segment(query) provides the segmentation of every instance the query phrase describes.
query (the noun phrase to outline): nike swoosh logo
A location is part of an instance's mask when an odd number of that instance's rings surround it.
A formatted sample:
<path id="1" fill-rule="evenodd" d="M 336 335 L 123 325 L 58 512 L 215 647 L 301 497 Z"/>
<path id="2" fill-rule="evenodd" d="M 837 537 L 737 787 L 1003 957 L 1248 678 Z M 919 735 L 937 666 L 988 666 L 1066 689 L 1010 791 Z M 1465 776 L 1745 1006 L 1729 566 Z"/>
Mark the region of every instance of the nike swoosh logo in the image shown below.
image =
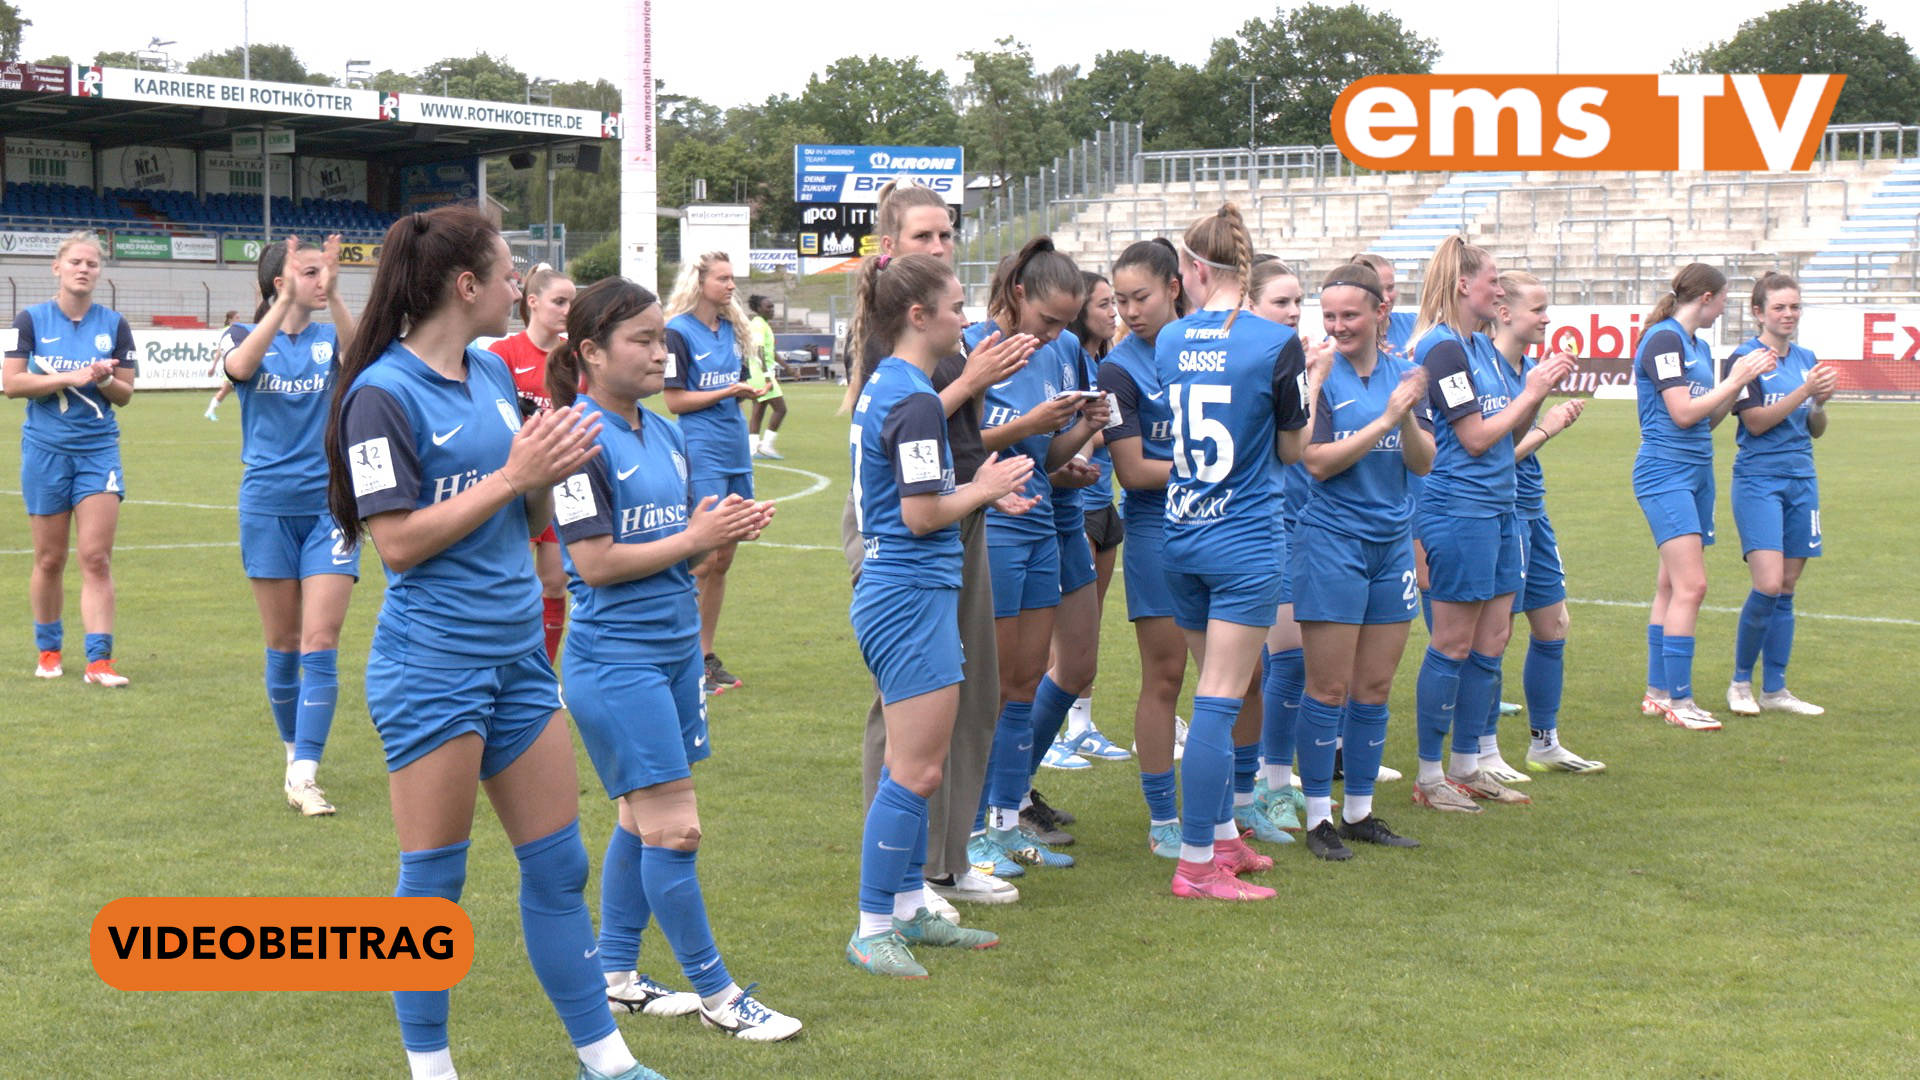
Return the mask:
<path id="1" fill-rule="evenodd" d="M 1336 411 L 1345 407 L 1353 403 L 1355 399 L 1349 399 L 1336 403 L 1333 407 Z"/>
<path id="2" fill-rule="evenodd" d="M 1315 739 L 1315 746 L 1333 746 L 1337 740 L 1319 740 Z"/>
<path id="3" fill-rule="evenodd" d="M 1031 742 L 1019 745 L 1016 749 L 1020 752 L 1025 752 L 1030 751 L 1032 744 Z"/>
<path id="4" fill-rule="evenodd" d="M 694 747 L 699 747 L 704 746 L 707 737 L 703 735 L 695 738 L 694 743 Z"/>
<path id="5" fill-rule="evenodd" d="M 1376 747 L 1384 745 L 1385 739 L 1376 741 L 1370 740 L 1368 743 L 1369 747 Z"/>
<path id="6" fill-rule="evenodd" d="M 698 353 L 692 358 L 697 362 L 706 358 L 710 355 L 710 351 L 708 352 Z"/>
<path id="7" fill-rule="evenodd" d="M 1453 711 L 1454 705 L 1450 704 L 1445 705 L 1441 706 L 1441 711 Z"/>
<path id="8" fill-rule="evenodd" d="M 1002 389 L 1010 385 L 1013 380 L 1009 379 L 995 384 L 992 384 L 991 389 L 996 390 Z"/>
<path id="9" fill-rule="evenodd" d="M 587 959 L 591 959 L 600 952 L 597 946 L 592 949 L 584 951 L 583 957 Z"/>
<path id="10" fill-rule="evenodd" d="M 462 424 L 444 434 L 440 434 L 436 433 L 431 435 L 434 445 L 438 446 L 442 445 L 457 434 L 465 426 Z"/>
<path id="11" fill-rule="evenodd" d="M 281 704 L 290 703 L 294 701 L 296 697 L 278 698 L 270 698 L 270 704 Z"/>
<path id="12" fill-rule="evenodd" d="M 353 562 L 353 558 L 349 557 L 344 558 L 336 557 L 332 559 L 333 564 L 337 566 L 342 566 L 347 565 Z"/>
<path id="13" fill-rule="evenodd" d="M 1160 392 L 1147 395 L 1148 400 L 1157 401 L 1161 400 L 1165 394 L 1165 390 L 1160 391 Z"/>
<path id="14" fill-rule="evenodd" d="M 638 468 L 637 464 L 623 471 L 617 472 L 617 479 L 623 481 L 632 475 Z"/>
<path id="15" fill-rule="evenodd" d="M 905 847 L 897 847 L 886 844 L 884 841 L 877 841 L 878 846 L 884 850 L 900 852 L 910 850 Z"/>
<path id="16" fill-rule="evenodd" d="M 319 703 L 308 701 L 303 699 L 300 703 L 302 707 L 319 707 L 328 703 L 323 702 Z"/>
<path id="17" fill-rule="evenodd" d="M 513 372 L 516 374 L 524 374 L 536 370 L 537 365 L 532 366 L 520 367 L 513 367 Z"/>
<path id="18" fill-rule="evenodd" d="M 44 337 L 39 338 L 42 344 L 56 344 L 61 340 L 58 336 L 50 338 Z"/>
<path id="19" fill-rule="evenodd" d="M 714 964 L 718 962 L 718 957 L 710 960 L 700 966 L 699 970 L 704 971 L 709 970 Z"/>

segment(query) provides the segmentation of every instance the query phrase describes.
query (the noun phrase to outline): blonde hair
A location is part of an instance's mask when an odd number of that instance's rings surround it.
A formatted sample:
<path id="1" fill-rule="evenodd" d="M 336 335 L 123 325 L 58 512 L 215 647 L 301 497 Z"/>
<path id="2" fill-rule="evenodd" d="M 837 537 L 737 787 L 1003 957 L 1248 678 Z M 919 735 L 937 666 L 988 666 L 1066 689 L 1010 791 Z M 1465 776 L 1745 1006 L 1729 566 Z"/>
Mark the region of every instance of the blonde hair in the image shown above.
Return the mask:
<path id="1" fill-rule="evenodd" d="M 1683 267 L 1674 277 L 1669 291 L 1660 298 L 1644 321 L 1643 329 L 1670 318 L 1680 306 L 1695 301 L 1706 295 L 1724 290 L 1727 283 L 1726 275 L 1716 267 L 1704 263 L 1696 262 Z"/>
<path id="2" fill-rule="evenodd" d="M 530 324 L 531 310 L 531 302 L 535 297 L 544 295 L 545 290 L 557 280 L 571 280 L 567 274 L 542 261 L 530 269 L 524 278 L 521 298 L 517 306 L 519 315 L 523 324 Z"/>
<path id="3" fill-rule="evenodd" d="M 1458 287 L 1459 279 L 1477 273 L 1494 261 L 1485 249 L 1467 242 L 1463 236 L 1453 235 L 1442 241 L 1429 261 L 1421 287 L 1417 322 L 1409 342 L 1417 342 L 1433 327 L 1444 324 L 1465 336 L 1477 332 L 1464 311 Z"/>
<path id="4" fill-rule="evenodd" d="M 1518 269 L 1503 271 L 1498 275 L 1498 283 L 1505 296 L 1503 303 L 1509 306 L 1517 306 L 1519 290 L 1529 288 L 1545 288 L 1541 280 L 1529 272 Z"/>
<path id="5" fill-rule="evenodd" d="M 77 244 L 88 244 L 95 247 L 97 252 L 104 255 L 106 249 L 103 242 L 97 233 L 91 230 L 82 229 L 74 231 L 63 237 L 56 251 L 55 258 L 56 262 L 63 257 L 68 249 Z"/>
<path id="6" fill-rule="evenodd" d="M 1247 293 L 1243 300 L 1249 307 L 1273 281 L 1283 277 L 1292 277 L 1299 281 L 1299 274 L 1280 258 L 1267 258 L 1253 266 Z"/>
<path id="7" fill-rule="evenodd" d="M 875 211 L 875 229 L 879 236 L 899 238 L 907 211 L 921 207 L 930 207 L 948 213 L 947 203 L 939 193 L 907 177 L 898 177 L 887 182 L 877 193 Z"/>
<path id="8" fill-rule="evenodd" d="M 1243 301 L 1251 298 L 1254 254 L 1250 235 L 1238 210 L 1232 203 L 1223 203 L 1214 214 L 1196 221 L 1183 234 L 1182 245 L 1188 257 L 1233 275 L 1241 289 Z M 1237 306 L 1227 317 L 1222 329 L 1230 329 L 1238 313 Z"/>
<path id="9" fill-rule="evenodd" d="M 725 252 L 716 251 L 703 254 L 682 268 L 664 309 L 664 317 L 670 320 L 676 316 L 694 310 L 701 298 L 701 289 L 708 274 L 718 262 L 731 265 L 730 256 Z M 740 304 L 737 290 L 720 313 L 720 320 L 730 322 L 740 357 L 744 360 L 753 350 L 753 340 L 749 317 Z"/>

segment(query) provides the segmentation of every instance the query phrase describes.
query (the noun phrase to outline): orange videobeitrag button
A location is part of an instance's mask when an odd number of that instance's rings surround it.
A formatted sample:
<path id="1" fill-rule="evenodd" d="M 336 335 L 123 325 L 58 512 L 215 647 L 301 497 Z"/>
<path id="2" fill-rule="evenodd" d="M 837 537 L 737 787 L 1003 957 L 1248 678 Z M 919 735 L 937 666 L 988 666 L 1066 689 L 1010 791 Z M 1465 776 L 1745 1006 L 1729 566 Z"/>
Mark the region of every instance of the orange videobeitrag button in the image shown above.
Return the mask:
<path id="1" fill-rule="evenodd" d="M 292 990 L 297 991 L 450 989 L 467 974 L 473 958 L 472 922 L 458 904 L 442 898 L 392 898 L 176 897 L 172 898 L 122 898 L 105 905 L 93 921 L 89 938 L 92 965 L 103 982 L 120 990 Z"/>

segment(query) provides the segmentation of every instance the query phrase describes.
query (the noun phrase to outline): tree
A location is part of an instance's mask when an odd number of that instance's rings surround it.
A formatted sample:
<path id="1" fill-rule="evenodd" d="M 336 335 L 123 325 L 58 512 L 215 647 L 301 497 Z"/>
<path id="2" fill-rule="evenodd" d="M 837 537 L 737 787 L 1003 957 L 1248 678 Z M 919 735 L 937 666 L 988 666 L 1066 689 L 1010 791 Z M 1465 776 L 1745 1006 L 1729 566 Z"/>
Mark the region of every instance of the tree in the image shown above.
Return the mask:
<path id="1" fill-rule="evenodd" d="M 139 58 L 132 52 L 118 51 L 102 51 L 95 55 L 92 62 L 93 66 L 133 69 L 140 68 Z"/>
<path id="2" fill-rule="evenodd" d="M 32 21 L 21 16 L 20 9 L 5 0 L 0 0 L 0 62 L 17 62 L 20 58 L 20 48 L 25 27 L 32 25 Z"/>
<path id="3" fill-rule="evenodd" d="M 314 85 L 333 85 L 336 81 L 326 74 L 309 71 L 289 46 L 280 44 L 255 44 L 248 47 L 249 65 L 243 66 L 241 46 L 236 45 L 222 51 L 205 53 L 186 64 L 186 71 L 193 74 L 239 78 L 246 72 L 253 80 Z"/>
<path id="4" fill-rule="evenodd" d="M 1032 171 L 1059 153 L 1069 142 L 1063 121 L 1044 105 L 1045 87 L 1035 72 L 1030 48 L 1010 37 L 996 39 L 997 50 L 974 50 L 960 54 L 972 66 L 956 97 L 966 106 L 960 127 L 963 140 L 976 165 L 993 174 L 1008 177 Z"/>
<path id="5" fill-rule="evenodd" d="M 950 101 L 951 88 L 944 72 L 925 70 L 914 57 L 898 60 L 873 56 L 843 58 L 832 63 L 823 73 L 810 77 L 796 104 L 796 118 L 822 131 L 827 142 L 853 144 L 950 145 L 958 135 L 959 118 Z"/>
<path id="6" fill-rule="evenodd" d="M 1250 133 L 1244 122 L 1235 121 L 1234 143 L 1245 146 L 1251 137 L 1265 145 L 1322 145 L 1331 141 L 1330 118 L 1335 99 L 1352 82 L 1376 74 L 1426 74 L 1441 54 L 1437 43 L 1407 30 L 1398 18 L 1351 2 L 1337 7 L 1312 2 L 1269 21 L 1249 20 L 1225 50 L 1218 41 L 1209 67 L 1216 79 L 1230 84 L 1242 107 L 1235 115 L 1244 117 L 1247 91 L 1254 75 L 1262 77 L 1254 88 L 1259 130 Z"/>
<path id="7" fill-rule="evenodd" d="M 1844 74 L 1848 76 L 1830 120 L 1837 124 L 1886 122 L 1913 123 L 1920 117 L 1920 64 L 1907 42 L 1878 19 L 1869 21 L 1866 9 L 1851 0 L 1804 0 L 1744 22 L 1731 39 L 1681 54 L 1673 66 L 1674 71 L 1709 73 Z"/>

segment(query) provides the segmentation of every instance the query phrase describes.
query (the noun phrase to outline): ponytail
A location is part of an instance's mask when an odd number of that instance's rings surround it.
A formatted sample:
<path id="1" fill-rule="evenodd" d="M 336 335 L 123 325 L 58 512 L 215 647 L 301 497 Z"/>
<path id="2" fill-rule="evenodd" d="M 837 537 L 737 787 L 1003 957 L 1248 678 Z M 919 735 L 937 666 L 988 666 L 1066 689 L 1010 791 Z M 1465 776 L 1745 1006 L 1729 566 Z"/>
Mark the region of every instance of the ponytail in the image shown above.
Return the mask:
<path id="1" fill-rule="evenodd" d="M 1695 262 L 1683 267 L 1674 277 L 1669 291 L 1659 298 L 1643 324 L 1643 329 L 1672 317 L 1679 307 L 1699 299 L 1708 294 L 1723 291 L 1727 283 L 1726 275 L 1717 268 L 1705 263 Z"/>
<path id="2" fill-rule="evenodd" d="M 1217 271 L 1232 275 L 1240 289 L 1243 303 L 1250 299 L 1254 254 L 1252 241 L 1241 215 L 1233 203 L 1223 203 L 1214 214 L 1195 222 L 1183 233 L 1182 244 L 1188 257 Z M 1222 330 L 1231 328 L 1239 309 L 1238 305 L 1228 315 Z"/>
<path id="3" fill-rule="evenodd" d="M 1432 327 L 1445 324 L 1465 338 L 1476 331 L 1476 327 L 1469 325 L 1459 293 L 1459 279 L 1478 273 L 1493 260 L 1485 249 L 1468 243 L 1463 236 L 1457 234 L 1448 237 L 1440 243 L 1428 263 L 1421 286 L 1419 309 L 1416 327 L 1409 339 L 1409 345 L 1420 340 Z"/>
<path id="4" fill-rule="evenodd" d="M 1057 251 L 1049 235 L 1032 238 L 1017 254 L 1001 259 L 989 290 L 988 315 L 1007 329 L 1013 329 L 1020 319 L 1020 300 L 1014 295 L 1014 287 L 1019 286 L 1025 301 L 1037 301 L 1043 297 L 1067 295 L 1084 301 L 1086 286 L 1079 269 L 1070 257 Z"/>
<path id="5" fill-rule="evenodd" d="M 532 300 L 536 297 L 544 294 L 547 287 L 558 280 L 571 280 L 562 272 L 542 261 L 529 270 L 524 280 L 521 297 L 517 305 L 517 311 L 523 326 L 530 326 Z"/>
<path id="6" fill-rule="evenodd" d="M 932 255 L 918 254 L 894 258 L 884 255 L 870 256 L 861 263 L 856 284 L 854 329 L 850 334 L 849 388 L 841 411 L 848 411 L 858 400 L 860 391 L 880 361 L 895 349 L 913 305 L 935 307 L 954 276 L 953 268 L 943 259 Z M 859 358 L 859 378 L 853 378 L 852 362 L 855 357 Z"/>

